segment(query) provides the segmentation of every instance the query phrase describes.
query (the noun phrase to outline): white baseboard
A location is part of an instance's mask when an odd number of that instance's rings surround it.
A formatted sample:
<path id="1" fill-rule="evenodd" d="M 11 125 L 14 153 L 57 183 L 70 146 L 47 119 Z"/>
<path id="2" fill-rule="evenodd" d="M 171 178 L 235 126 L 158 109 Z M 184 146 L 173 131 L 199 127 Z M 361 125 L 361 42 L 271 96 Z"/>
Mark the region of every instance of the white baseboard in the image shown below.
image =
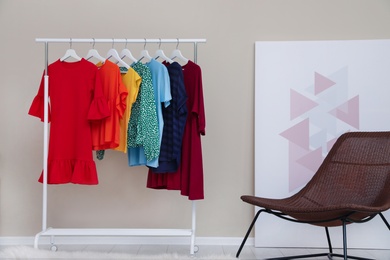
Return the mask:
<path id="1" fill-rule="evenodd" d="M 190 238 L 186 237 L 143 237 L 145 236 L 137 237 L 118 237 L 96 236 L 91 237 L 85 236 L 57 236 L 53 242 L 56 244 L 83 244 L 87 245 L 92 244 L 115 244 L 144 245 L 190 245 Z M 242 241 L 243 237 L 196 237 L 195 241 L 195 245 L 230 245 L 239 246 Z M 0 237 L 0 245 L 5 245 L 9 246 L 18 245 L 34 245 L 34 237 Z M 41 237 L 39 240 L 39 245 L 46 245 L 51 244 L 50 237 Z M 254 245 L 254 239 L 251 237 L 246 240 L 246 245 Z"/>

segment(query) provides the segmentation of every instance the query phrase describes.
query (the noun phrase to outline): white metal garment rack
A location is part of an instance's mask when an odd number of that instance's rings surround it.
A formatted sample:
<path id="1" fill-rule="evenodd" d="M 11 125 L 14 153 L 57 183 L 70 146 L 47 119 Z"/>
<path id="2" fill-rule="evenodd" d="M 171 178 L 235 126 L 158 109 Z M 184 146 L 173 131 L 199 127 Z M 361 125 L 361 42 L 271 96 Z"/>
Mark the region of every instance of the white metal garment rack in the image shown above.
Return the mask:
<path id="1" fill-rule="evenodd" d="M 48 142 L 48 135 L 48 106 L 44 104 L 44 110 L 43 163 L 43 196 L 42 219 L 42 231 L 36 234 L 34 241 L 34 248 L 38 248 L 39 238 L 42 236 L 50 236 L 53 251 L 57 250 L 54 240 L 54 236 L 142 236 L 155 236 L 160 237 L 164 236 L 175 237 L 190 237 L 190 253 L 192 256 L 195 252 L 196 211 L 196 202 L 192 200 L 192 224 L 191 229 L 124 229 L 118 228 L 114 229 L 106 228 L 100 228 L 96 229 L 92 228 L 47 228 L 47 190 L 48 186 L 47 181 Z M 49 75 L 47 74 L 48 62 L 48 49 L 49 43 L 134 43 L 194 43 L 194 62 L 197 63 L 197 43 L 206 43 L 206 39 L 96 39 L 92 38 L 88 39 L 72 38 L 36 38 L 36 42 L 41 42 L 45 44 L 45 64 L 44 87 L 44 103 L 48 104 L 49 99 L 48 95 L 49 83 Z"/>

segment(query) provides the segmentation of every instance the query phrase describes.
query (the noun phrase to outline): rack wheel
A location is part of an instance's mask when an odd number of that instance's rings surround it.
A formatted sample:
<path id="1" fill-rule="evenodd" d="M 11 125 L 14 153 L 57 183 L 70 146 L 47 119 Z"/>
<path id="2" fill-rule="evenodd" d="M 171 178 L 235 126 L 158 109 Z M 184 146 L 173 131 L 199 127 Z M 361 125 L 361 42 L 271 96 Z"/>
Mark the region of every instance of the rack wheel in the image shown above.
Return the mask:
<path id="1" fill-rule="evenodd" d="M 194 253 L 198 253 L 199 249 L 200 248 L 196 245 L 194 245 Z"/>
<path id="2" fill-rule="evenodd" d="M 50 249 L 51 249 L 51 251 L 55 252 L 59 249 L 58 248 L 57 246 L 53 244 Z"/>

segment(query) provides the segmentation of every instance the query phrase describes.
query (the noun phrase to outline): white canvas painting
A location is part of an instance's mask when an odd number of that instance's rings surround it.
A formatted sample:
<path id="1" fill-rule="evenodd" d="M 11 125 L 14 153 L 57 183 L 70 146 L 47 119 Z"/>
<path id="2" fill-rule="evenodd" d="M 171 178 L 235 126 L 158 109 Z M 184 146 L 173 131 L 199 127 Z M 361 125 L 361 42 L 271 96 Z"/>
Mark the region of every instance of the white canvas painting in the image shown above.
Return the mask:
<path id="1" fill-rule="evenodd" d="M 348 41 L 268 41 L 256 42 L 255 75 L 255 194 L 262 197 L 281 198 L 292 195 L 302 188 L 312 177 L 337 138 L 343 133 L 349 131 L 378 130 L 390 130 L 390 40 L 352 40 Z M 255 229 L 255 246 L 327 246 L 325 232 L 322 228 L 288 222 L 263 214 L 258 219 Z M 379 217 L 370 223 L 347 227 L 349 247 L 390 248 L 390 233 Z M 342 246 L 341 228 L 331 228 L 331 235 L 334 241 L 334 247 Z M 295 239 L 298 231 L 301 239 Z M 385 214 L 390 221 L 390 214 Z"/>

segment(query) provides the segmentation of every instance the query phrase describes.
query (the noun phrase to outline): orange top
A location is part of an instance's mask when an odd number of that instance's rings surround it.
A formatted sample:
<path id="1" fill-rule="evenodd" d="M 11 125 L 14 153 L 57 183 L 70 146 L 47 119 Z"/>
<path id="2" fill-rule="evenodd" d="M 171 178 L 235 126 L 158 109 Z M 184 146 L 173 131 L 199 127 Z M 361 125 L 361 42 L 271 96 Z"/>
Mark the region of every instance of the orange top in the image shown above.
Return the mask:
<path id="1" fill-rule="evenodd" d="M 142 80 L 138 73 L 134 69 L 130 67 L 125 74 L 121 74 L 122 81 L 127 89 L 128 94 L 126 101 L 126 108 L 124 112 L 123 117 L 119 120 L 120 126 L 120 133 L 119 146 L 114 149 L 126 153 L 127 153 L 127 144 L 128 124 L 130 119 L 131 113 L 132 105 L 136 100 L 139 90 L 140 85 Z"/>
<path id="2" fill-rule="evenodd" d="M 110 115 L 109 117 L 99 121 L 91 123 L 92 145 L 93 150 L 103 150 L 118 147 L 120 142 L 120 125 L 119 121 L 123 116 L 126 109 L 126 100 L 128 92 L 124 84 L 123 84 L 119 68 L 116 64 L 108 60 L 103 63 L 99 63 L 97 64 L 103 88 L 103 93 L 107 100 L 110 111 Z"/>

